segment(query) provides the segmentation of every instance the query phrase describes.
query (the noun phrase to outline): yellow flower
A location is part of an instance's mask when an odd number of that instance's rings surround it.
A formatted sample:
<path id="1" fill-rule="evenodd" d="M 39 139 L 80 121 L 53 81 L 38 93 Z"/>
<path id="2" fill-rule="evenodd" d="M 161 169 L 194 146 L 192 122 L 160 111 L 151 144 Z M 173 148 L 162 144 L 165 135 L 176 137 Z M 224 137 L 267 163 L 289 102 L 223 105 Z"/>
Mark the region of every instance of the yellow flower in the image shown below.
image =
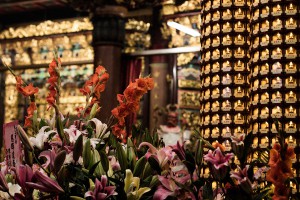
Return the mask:
<path id="1" fill-rule="evenodd" d="M 126 176 L 124 181 L 125 183 L 124 190 L 127 195 L 127 199 L 130 200 L 139 200 L 142 196 L 145 193 L 151 190 L 149 189 L 151 188 L 145 187 L 140 188 L 140 178 L 136 177 L 133 177 L 131 170 L 127 169 L 126 170 Z"/>

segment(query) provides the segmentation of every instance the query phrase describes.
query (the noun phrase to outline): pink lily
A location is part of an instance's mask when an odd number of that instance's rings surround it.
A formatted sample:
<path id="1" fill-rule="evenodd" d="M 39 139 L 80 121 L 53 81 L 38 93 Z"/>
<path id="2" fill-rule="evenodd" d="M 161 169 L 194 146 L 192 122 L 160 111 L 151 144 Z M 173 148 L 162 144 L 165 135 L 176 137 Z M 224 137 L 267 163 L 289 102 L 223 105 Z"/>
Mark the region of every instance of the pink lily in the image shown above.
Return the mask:
<path id="1" fill-rule="evenodd" d="M 26 164 L 27 165 L 20 165 L 13 170 L 16 174 L 16 179 L 18 184 L 22 189 L 23 194 L 19 193 L 16 193 L 15 198 L 16 199 L 30 199 L 32 195 L 33 189 L 31 188 L 26 187 L 26 182 L 31 182 L 33 177 L 33 171 L 31 167 Z"/>
<path id="2" fill-rule="evenodd" d="M 64 129 L 64 133 L 65 132 L 68 134 L 69 138 L 71 144 L 74 144 L 78 138 L 82 133 L 80 130 L 79 131 L 75 125 L 71 125 L 68 129 Z"/>
<path id="3" fill-rule="evenodd" d="M 174 181 L 163 176 L 158 176 L 159 180 L 162 185 L 158 186 L 158 187 L 154 194 L 153 199 L 156 200 L 163 200 L 167 198 L 169 196 L 176 196 L 179 191 L 180 188 L 178 187 Z"/>
<path id="4" fill-rule="evenodd" d="M 100 181 L 96 178 L 94 191 L 89 191 L 85 193 L 85 199 L 86 197 L 90 197 L 94 200 L 102 200 L 107 199 L 111 196 L 116 195 L 118 194 L 115 192 L 116 187 L 114 186 L 107 186 L 107 182 L 108 180 L 106 176 L 104 175 L 102 176 L 101 177 L 101 181 Z"/>
<path id="5" fill-rule="evenodd" d="M 58 183 L 49 177 L 43 174 L 39 171 L 36 171 L 34 174 L 34 180 L 36 180 L 36 182 L 26 182 L 26 186 L 31 188 L 39 190 L 43 192 L 49 193 L 53 193 L 57 194 L 59 193 L 63 193 L 64 191 L 59 185 Z"/>
<path id="6" fill-rule="evenodd" d="M 230 177 L 235 179 L 239 182 L 238 183 L 243 190 L 247 193 L 249 194 L 252 193 L 252 184 L 248 177 L 247 173 L 249 166 L 250 165 L 245 165 L 247 166 L 243 169 L 241 169 L 238 165 L 238 169 L 237 172 L 231 171 L 230 174 L 231 174 Z"/>
<path id="7" fill-rule="evenodd" d="M 143 145 L 144 146 L 150 147 L 145 155 L 145 156 L 147 159 L 151 156 L 152 156 L 156 159 L 159 164 L 161 168 L 165 168 L 168 167 L 168 162 L 173 158 L 173 154 L 171 150 L 167 147 L 157 150 L 153 145 L 147 142 L 142 142 L 139 146 L 140 149 Z"/>
<path id="8" fill-rule="evenodd" d="M 193 193 L 182 190 L 175 182 L 175 181 L 169 178 L 167 178 L 163 176 L 158 176 L 159 180 L 160 181 L 162 185 L 158 186 L 158 187 L 154 194 L 153 199 L 156 200 L 163 200 L 170 196 L 176 197 L 177 199 L 182 200 L 190 199 L 194 200 L 196 199 Z"/>
<path id="9" fill-rule="evenodd" d="M 232 144 L 232 149 L 235 154 L 236 154 L 239 159 L 241 159 L 244 153 L 244 144 L 245 134 L 240 134 L 237 136 L 231 136 Z"/>
<path id="10" fill-rule="evenodd" d="M 177 144 L 172 146 L 172 150 L 176 153 L 180 160 L 185 160 L 185 151 L 183 145 L 180 145 L 179 141 L 177 141 Z"/>
<path id="11" fill-rule="evenodd" d="M 32 180 L 33 174 L 32 168 L 26 164 L 27 165 L 21 165 L 16 168 L 16 175 L 17 183 L 24 189 L 26 188 L 25 184 L 26 182 L 30 182 Z"/>
<path id="12" fill-rule="evenodd" d="M 173 159 L 171 165 L 171 173 L 170 173 L 172 178 L 176 181 L 182 184 L 186 184 L 186 182 L 190 180 L 190 176 L 191 177 L 185 164 L 177 158 L 178 159 Z"/>
<path id="13" fill-rule="evenodd" d="M 244 144 L 245 134 L 240 134 L 237 136 L 231 136 L 232 143 L 235 143 L 237 145 L 243 145 Z"/>
<path id="14" fill-rule="evenodd" d="M 40 153 L 39 158 L 43 157 L 46 158 L 46 162 L 42 165 L 44 168 L 47 168 L 49 165 L 51 172 L 54 167 L 54 162 L 56 155 L 57 154 L 55 149 L 54 148 L 51 150 L 47 150 Z"/>
<path id="15" fill-rule="evenodd" d="M 220 149 L 219 146 L 218 148 L 214 150 L 214 152 L 213 153 L 210 149 L 208 153 L 209 154 L 204 155 L 204 160 L 210 163 L 217 169 L 219 169 L 225 166 L 228 166 L 229 164 L 229 160 L 234 157 L 234 154 L 232 153 L 228 153 L 224 155 L 223 154 Z"/>
<path id="16" fill-rule="evenodd" d="M 117 171 L 121 169 L 119 162 L 116 160 L 115 156 L 110 156 L 108 157 L 113 170 L 113 171 Z"/>
<path id="17" fill-rule="evenodd" d="M 204 160 L 208 162 L 209 162 L 210 168 L 212 173 L 215 177 L 216 178 L 220 180 L 224 178 L 226 176 L 227 168 L 228 164 L 229 166 L 229 160 L 233 158 L 234 156 L 234 154 L 232 153 L 228 153 L 224 155 L 223 154 L 219 147 L 218 148 L 214 150 L 214 152 L 213 153 L 210 149 L 208 153 L 209 154 L 204 155 Z"/>

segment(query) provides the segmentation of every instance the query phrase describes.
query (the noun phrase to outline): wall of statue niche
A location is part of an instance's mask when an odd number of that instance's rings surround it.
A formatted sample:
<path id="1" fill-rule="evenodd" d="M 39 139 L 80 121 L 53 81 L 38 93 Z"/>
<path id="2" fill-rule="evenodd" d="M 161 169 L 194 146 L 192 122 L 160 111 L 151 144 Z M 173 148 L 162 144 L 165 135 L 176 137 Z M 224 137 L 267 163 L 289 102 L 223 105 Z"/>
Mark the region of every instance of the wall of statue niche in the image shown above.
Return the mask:
<path id="1" fill-rule="evenodd" d="M 85 96 L 81 94 L 79 90 L 83 85 L 84 83 L 93 72 L 93 64 L 83 64 L 79 65 L 75 65 L 63 66 L 61 73 L 62 82 L 61 85 L 60 109 L 62 113 L 72 115 L 77 115 L 75 108 L 85 106 L 86 100 Z M 37 106 L 38 116 L 44 118 L 49 119 L 54 115 L 52 110 L 45 112 L 49 106 L 46 101 L 46 97 L 48 94 L 48 85 L 47 80 L 49 76 L 47 68 L 41 68 L 38 69 L 15 70 L 16 74 L 21 76 L 23 80 L 29 83 L 33 83 L 37 87 L 39 88 L 39 92 L 37 95 L 36 102 Z M 5 89 L 5 123 L 18 119 L 18 120 L 23 121 L 25 114 L 25 107 L 30 103 L 23 97 L 21 96 L 15 88 L 16 84 L 15 78 L 8 72 L 6 72 Z"/>
<path id="2" fill-rule="evenodd" d="M 45 101 L 47 94 L 47 86 L 46 81 L 48 74 L 46 68 L 53 58 L 53 50 L 56 49 L 62 61 L 63 67 L 61 72 L 63 88 L 60 101 L 61 105 L 61 109 L 63 113 L 73 115 L 78 114 L 74 108 L 85 105 L 85 98 L 78 90 L 93 72 L 93 65 L 94 53 L 92 45 L 92 34 L 93 26 L 88 18 L 77 18 L 57 21 L 45 21 L 34 24 L 27 24 L 6 29 L 0 32 L 0 54 L 4 61 L 15 69 L 16 73 L 22 76 L 28 82 L 33 82 L 35 86 L 38 86 L 40 90 L 37 100 L 39 116 L 48 118 L 53 114 L 50 112 L 45 112 L 47 105 Z M 15 88 L 15 78 L 9 73 L 5 73 L 5 95 L 4 99 L 5 105 L 5 123 L 16 119 L 23 120 L 28 102 L 18 94 Z M 134 19 L 128 19 L 125 29 L 126 29 L 125 46 L 124 51 L 126 53 L 148 48 L 150 45 L 150 35 L 148 32 L 150 24 L 143 21 L 138 21 Z"/>
<path id="3" fill-rule="evenodd" d="M 231 151 L 230 136 L 245 133 L 247 132 L 248 95 L 248 73 L 247 64 L 249 60 L 249 39 L 250 1 L 244 0 L 202 0 L 201 27 L 201 53 L 202 57 L 200 65 L 200 78 L 201 82 L 200 95 L 200 132 L 206 139 L 212 142 L 216 141 L 223 144 L 227 151 Z M 208 168 L 204 168 L 203 174 L 207 176 Z"/>
<path id="4" fill-rule="evenodd" d="M 299 11 L 300 5 L 298 0 L 253 0 L 251 12 L 251 31 L 250 35 L 251 41 L 250 51 L 251 57 L 249 64 L 250 70 L 249 78 L 251 87 L 249 91 L 250 99 L 250 113 L 249 118 L 250 124 L 250 128 L 255 135 L 252 147 L 258 151 L 253 153 L 259 155 L 259 149 L 271 148 L 276 141 L 276 134 L 277 132 L 274 121 L 278 120 L 280 126 L 284 131 L 288 145 L 296 148 L 297 153 L 299 150 L 299 108 L 299 90 L 300 46 L 299 48 L 300 15 Z M 295 177 L 299 177 L 299 155 L 293 160 L 294 172 Z M 300 189 L 293 186 L 293 194 Z"/>

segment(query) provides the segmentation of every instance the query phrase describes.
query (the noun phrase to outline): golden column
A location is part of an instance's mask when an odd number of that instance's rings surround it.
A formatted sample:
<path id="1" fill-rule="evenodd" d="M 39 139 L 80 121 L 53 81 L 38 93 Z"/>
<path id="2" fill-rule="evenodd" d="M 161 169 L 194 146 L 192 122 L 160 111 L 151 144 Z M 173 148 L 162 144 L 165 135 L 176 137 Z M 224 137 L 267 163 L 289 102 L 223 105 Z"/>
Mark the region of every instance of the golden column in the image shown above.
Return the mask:
<path id="1" fill-rule="evenodd" d="M 254 155 L 263 149 L 271 148 L 276 141 L 276 132 L 275 121 L 278 121 L 286 136 L 286 142 L 291 146 L 296 147 L 296 155 L 298 151 L 298 157 L 294 161 L 294 175 L 299 177 L 299 146 L 299 128 L 300 124 L 299 119 L 299 101 L 300 99 L 299 88 L 300 48 L 299 39 L 300 25 L 299 0 L 253 0 L 251 12 L 251 34 L 250 32 L 251 42 L 250 50 L 251 58 L 249 64 L 251 72 L 249 76 L 251 86 L 249 91 L 250 101 L 250 130 L 253 130 L 254 135 L 254 139 L 252 147 L 258 151 Z M 293 188 L 292 192 L 296 192 L 297 188 Z"/>
<path id="2" fill-rule="evenodd" d="M 202 57 L 200 65 L 201 74 L 200 75 L 201 84 L 200 111 L 201 118 L 200 125 L 200 131 L 205 138 L 211 141 L 217 141 L 225 145 L 227 152 L 231 150 L 229 137 L 234 134 L 236 135 L 246 133 L 247 127 L 246 121 L 248 113 L 247 105 L 248 99 L 247 90 L 248 92 L 248 80 L 247 82 L 248 73 L 247 64 L 249 60 L 249 54 L 248 50 L 249 46 L 249 27 L 250 9 L 248 0 L 202 0 L 201 43 L 201 51 Z"/>

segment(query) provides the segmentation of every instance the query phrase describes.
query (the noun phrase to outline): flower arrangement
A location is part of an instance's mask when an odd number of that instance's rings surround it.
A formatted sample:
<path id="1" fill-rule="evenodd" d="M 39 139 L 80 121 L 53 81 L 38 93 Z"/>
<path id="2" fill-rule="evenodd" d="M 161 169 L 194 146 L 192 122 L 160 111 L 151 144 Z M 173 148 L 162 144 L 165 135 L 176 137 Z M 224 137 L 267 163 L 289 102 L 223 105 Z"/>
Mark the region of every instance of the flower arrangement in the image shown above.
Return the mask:
<path id="1" fill-rule="evenodd" d="M 22 162 L 15 166 L 8 165 L 6 160 L 1 163 L 0 184 L 0 198 L 5 199 L 94 199 L 98 200 L 107 199 L 127 199 L 131 200 L 146 199 L 162 200 L 169 199 L 288 199 L 290 192 L 287 181 L 292 180 L 291 161 L 295 156 L 293 148 L 289 147 L 284 143 L 283 134 L 279 135 L 279 144 L 275 144 L 270 151 L 270 156 L 262 154 L 265 159 L 258 161 L 263 166 L 254 173 L 254 167 L 255 161 L 249 163 L 249 155 L 252 138 L 252 134 L 231 136 L 233 153 L 226 152 L 225 147 L 218 143 L 211 144 L 202 138 L 200 134 L 195 134 L 193 148 L 185 148 L 183 143 L 172 146 L 165 146 L 155 133 L 151 134 L 139 126 L 133 126 L 131 133 L 126 132 L 125 125 L 126 116 L 139 110 L 139 102 L 143 95 L 154 87 L 153 79 L 149 77 L 140 78 L 129 84 L 124 93 L 117 96 L 118 106 L 112 110 L 112 116 L 106 124 L 95 118 L 96 114 L 101 111 L 101 92 L 105 91 L 105 86 L 109 76 L 104 67 L 100 66 L 96 68 L 95 72 L 84 85 L 81 91 L 86 97 L 86 106 L 78 108 L 78 119 L 71 121 L 70 117 L 61 114 L 59 108 L 61 60 L 56 56 L 47 69 L 50 75 L 47 101 L 50 109 L 55 109 L 55 114 L 52 119 L 38 119 L 35 101 L 35 96 L 38 92 L 38 88 L 26 83 L 9 68 L 15 76 L 17 82 L 16 87 L 19 92 L 30 99 L 24 126 L 17 125 L 17 131 L 23 146 Z M 210 169 L 206 178 L 203 172 L 206 166 Z M 265 175 L 269 183 L 262 186 L 258 183 L 265 183 Z M 239 161 L 234 163 L 234 158 Z"/>

